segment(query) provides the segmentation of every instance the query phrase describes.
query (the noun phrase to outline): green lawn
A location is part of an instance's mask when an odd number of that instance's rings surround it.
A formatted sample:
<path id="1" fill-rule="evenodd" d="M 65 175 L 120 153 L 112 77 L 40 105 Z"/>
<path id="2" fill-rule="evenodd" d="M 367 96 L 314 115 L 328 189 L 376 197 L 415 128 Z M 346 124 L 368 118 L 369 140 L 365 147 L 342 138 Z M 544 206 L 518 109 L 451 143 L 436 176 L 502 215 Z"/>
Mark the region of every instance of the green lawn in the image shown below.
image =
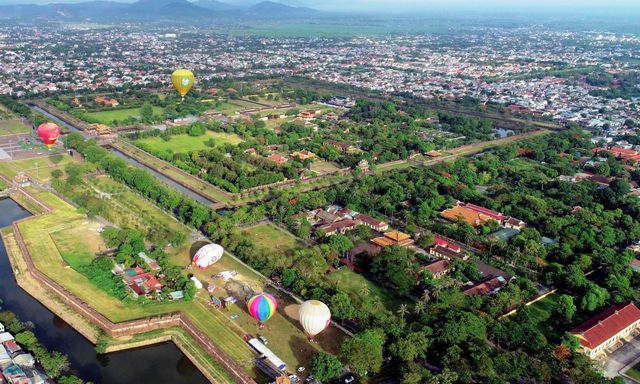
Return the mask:
<path id="1" fill-rule="evenodd" d="M 51 174 L 55 169 L 63 170 L 68 163 L 79 163 L 69 155 L 55 155 L 50 157 L 6 162 L 0 162 L 0 172 L 12 178 L 20 172 L 24 172 L 32 178 L 44 183 L 51 181 Z M 95 168 L 88 163 L 86 163 L 89 168 Z"/>
<path id="2" fill-rule="evenodd" d="M 103 225 L 95 221 L 87 220 L 80 226 L 73 226 L 50 234 L 61 256 L 72 268 L 77 269 L 81 266 L 90 264 L 97 254 L 106 251 L 106 246 L 98 231 Z"/>
<path id="3" fill-rule="evenodd" d="M 17 134 L 30 132 L 30 127 L 26 126 L 19 120 L 15 119 L 9 120 L 0 120 L 0 136 Z"/>
<path id="4" fill-rule="evenodd" d="M 639 380 L 640 382 L 640 363 L 639 363 L 627 371 L 626 370 L 626 374 L 634 379 Z"/>
<path id="5" fill-rule="evenodd" d="M 87 113 L 87 116 L 97 120 L 101 123 L 106 124 L 110 124 L 114 121 L 122 122 L 126 120 L 130 117 L 140 117 L 141 108 L 131 108 L 127 109 L 111 110 L 106 111 L 92 112 Z M 159 115 L 164 113 L 164 109 L 160 107 L 153 106 L 154 115 Z"/>
<path id="6" fill-rule="evenodd" d="M 298 248 L 305 246 L 304 244 L 288 233 L 273 225 L 269 224 L 262 224 L 244 230 L 243 233 L 247 235 L 257 246 L 276 252 L 286 253 Z"/>
<path id="7" fill-rule="evenodd" d="M 238 135 L 221 132 L 206 131 L 205 135 L 200 136 L 178 135 L 171 136 L 170 140 L 166 141 L 159 137 L 152 137 L 139 140 L 137 142 L 142 144 L 146 147 L 153 151 L 166 151 L 170 150 L 174 153 L 184 153 L 211 148 L 204 143 L 212 138 L 217 146 L 222 146 L 226 144 L 236 145 L 243 141 Z"/>
<path id="8" fill-rule="evenodd" d="M 338 288 L 349 294 L 355 300 L 361 300 L 363 287 L 368 287 L 369 295 L 378 296 L 387 310 L 394 311 L 402 304 L 408 303 L 408 300 L 397 295 L 390 290 L 383 287 L 369 280 L 362 275 L 357 273 L 346 267 L 342 267 L 341 269 L 331 273 L 328 277 L 329 281 L 335 282 Z"/>
<path id="9" fill-rule="evenodd" d="M 554 322 L 550 321 L 553 310 L 556 305 L 559 295 L 554 293 L 528 306 L 529 312 L 534 320 L 537 324 L 539 330 L 549 339 L 559 339 L 562 334 L 562 329 Z"/>

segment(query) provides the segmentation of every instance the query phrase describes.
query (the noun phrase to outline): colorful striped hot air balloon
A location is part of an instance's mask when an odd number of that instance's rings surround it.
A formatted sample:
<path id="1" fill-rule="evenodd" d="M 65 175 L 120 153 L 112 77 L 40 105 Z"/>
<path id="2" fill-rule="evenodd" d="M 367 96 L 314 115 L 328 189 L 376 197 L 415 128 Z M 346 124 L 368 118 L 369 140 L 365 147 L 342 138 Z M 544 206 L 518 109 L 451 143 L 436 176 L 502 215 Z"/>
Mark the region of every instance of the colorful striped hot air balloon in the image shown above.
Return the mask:
<path id="1" fill-rule="evenodd" d="M 256 293 L 248 300 L 247 304 L 248 310 L 252 317 L 259 321 L 261 329 L 263 327 L 263 323 L 272 317 L 275 313 L 277 309 L 277 302 L 274 297 L 270 294 L 266 293 Z"/>
<path id="2" fill-rule="evenodd" d="M 195 79 L 193 74 L 190 70 L 184 69 L 178 69 L 172 73 L 171 80 L 172 78 L 172 83 L 183 99 L 195 83 Z"/>

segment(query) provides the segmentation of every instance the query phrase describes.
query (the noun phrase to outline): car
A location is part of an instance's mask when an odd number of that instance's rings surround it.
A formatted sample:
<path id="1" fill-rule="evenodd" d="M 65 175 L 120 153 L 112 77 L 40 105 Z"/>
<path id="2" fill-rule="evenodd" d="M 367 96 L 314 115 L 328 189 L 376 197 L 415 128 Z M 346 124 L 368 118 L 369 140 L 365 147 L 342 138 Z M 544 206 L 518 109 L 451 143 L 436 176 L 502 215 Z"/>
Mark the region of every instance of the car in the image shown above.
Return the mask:
<path id="1" fill-rule="evenodd" d="M 265 346 L 269 344 L 268 343 L 267 338 L 263 336 L 259 336 L 258 338 Z"/>
<path id="2" fill-rule="evenodd" d="M 235 320 L 239 318 L 239 315 L 235 314 L 228 317 L 232 320 Z"/>
<path id="3" fill-rule="evenodd" d="M 292 383 L 299 383 L 300 381 L 300 380 L 297 375 L 290 375 L 289 378 Z"/>

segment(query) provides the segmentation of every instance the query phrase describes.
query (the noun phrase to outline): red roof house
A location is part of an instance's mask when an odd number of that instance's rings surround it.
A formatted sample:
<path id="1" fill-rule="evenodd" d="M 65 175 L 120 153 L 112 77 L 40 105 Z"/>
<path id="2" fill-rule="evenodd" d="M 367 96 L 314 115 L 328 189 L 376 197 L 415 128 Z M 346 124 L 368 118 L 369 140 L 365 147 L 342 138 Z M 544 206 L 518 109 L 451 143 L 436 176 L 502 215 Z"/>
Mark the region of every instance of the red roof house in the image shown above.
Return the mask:
<path id="1" fill-rule="evenodd" d="M 613 306 L 595 316 L 588 321 L 573 329 L 571 333 L 579 339 L 583 350 L 590 358 L 594 358 L 609 349 L 613 349 L 619 346 L 622 338 L 629 335 L 640 327 L 640 310 L 632 303 Z"/>

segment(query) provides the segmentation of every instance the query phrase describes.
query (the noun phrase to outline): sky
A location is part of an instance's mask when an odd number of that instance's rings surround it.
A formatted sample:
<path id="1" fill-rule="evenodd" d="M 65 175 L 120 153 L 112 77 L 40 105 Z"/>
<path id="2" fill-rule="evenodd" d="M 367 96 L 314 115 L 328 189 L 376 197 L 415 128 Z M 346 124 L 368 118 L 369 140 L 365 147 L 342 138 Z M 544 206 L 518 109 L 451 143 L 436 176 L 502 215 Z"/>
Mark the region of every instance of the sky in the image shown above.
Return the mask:
<path id="1" fill-rule="evenodd" d="M 410 11 L 448 10 L 453 11 L 514 12 L 525 10 L 575 12 L 595 12 L 602 11 L 623 13 L 630 10 L 636 12 L 640 12 L 640 0 L 273 0 L 287 4 L 301 6 L 307 6 L 317 9 L 331 11 L 341 10 L 366 12 L 385 11 L 405 12 Z M 32 3 L 41 4 L 56 2 L 81 2 L 85 0 L 0 0 L 0 4 Z M 239 4 L 256 3 L 262 0 L 221 0 L 231 4 Z M 133 2 L 136 0 L 113 0 L 123 2 Z"/>

